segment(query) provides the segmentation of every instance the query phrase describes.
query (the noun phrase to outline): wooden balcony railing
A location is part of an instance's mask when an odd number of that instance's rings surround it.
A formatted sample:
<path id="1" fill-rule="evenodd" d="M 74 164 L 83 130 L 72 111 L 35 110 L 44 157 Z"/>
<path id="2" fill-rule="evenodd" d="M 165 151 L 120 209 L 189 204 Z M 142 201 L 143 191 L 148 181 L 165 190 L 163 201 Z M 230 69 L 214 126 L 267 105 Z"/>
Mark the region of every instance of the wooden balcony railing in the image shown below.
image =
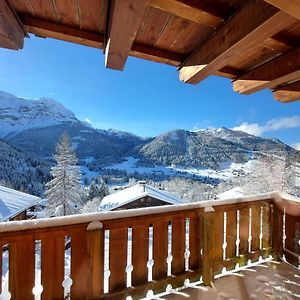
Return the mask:
<path id="1" fill-rule="evenodd" d="M 165 291 L 169 284 L 174 288 L 183 286 L 185 280 L 199 281 L 201 276 L 205 285 L 210 285 L 214 280 L 214 275 L 221 273 L 224 267 L 228 270 L 234 269 L 237 263 L 241 266 L 271 255 L 277 259 L 285 257 L 287 261 L 298 267 L 300 250 L 299 240 L 300 236 L 300 203 L 291 197 L 285 200 L 278 194 L 273 193 L 258 198 L 254 197 L 246 199 L 222 201 L 208 201 L 182 205 L 123 211 L 81 215 L 48 219 L 10 222 L 0 224 L 0 242 L 4 250 L 0 270 L 8 269 L 8 290 L 12 299 L 63 299 L 68 296 L 72 299 L 125 299 L 129 296 L 136 300 L 146 296 L 148 290 L 158 293 Z M 36 296 L 32 293 L 34 286 Z M 8 256 L 8 264 L 4 260 Z"/>

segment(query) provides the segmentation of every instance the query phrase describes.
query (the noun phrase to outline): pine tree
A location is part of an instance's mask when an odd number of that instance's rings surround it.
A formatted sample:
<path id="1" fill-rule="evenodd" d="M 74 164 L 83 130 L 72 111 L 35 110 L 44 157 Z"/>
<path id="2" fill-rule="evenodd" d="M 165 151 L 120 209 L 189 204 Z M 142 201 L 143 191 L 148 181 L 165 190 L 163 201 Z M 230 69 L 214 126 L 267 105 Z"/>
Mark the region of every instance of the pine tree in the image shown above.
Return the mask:
<path id="1" fill-rule="evenodd" d="M 80 182 L 81 174 L 80 169 L 77 165 L 77 158 L 70 144 L 70 138 L 65 132 L 61 137 L 56 147 L 56 154 L 54 155 L 57 165 L 52 167 L 50 172 L 53 178 L 51 181 L 46 184 L 47 191 L 46 189 L 45 195 L 48 200 L 48 204 L 46 208 L 47 211 L 50 216 L 58 216 L 74 214 L 79 212 L 82 206 L 82 201 L 80 195 Z"/>

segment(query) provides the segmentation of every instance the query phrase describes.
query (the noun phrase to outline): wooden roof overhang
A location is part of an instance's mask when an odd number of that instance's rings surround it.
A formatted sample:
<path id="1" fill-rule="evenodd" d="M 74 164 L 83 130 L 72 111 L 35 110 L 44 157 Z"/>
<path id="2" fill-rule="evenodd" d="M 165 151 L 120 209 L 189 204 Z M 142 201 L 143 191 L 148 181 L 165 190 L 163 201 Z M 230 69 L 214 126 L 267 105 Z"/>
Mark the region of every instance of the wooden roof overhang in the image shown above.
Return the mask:
<path id="1" fill-rule="evenodd" d="M 134 0 L 0 0 L 0 47 L 18 50 L 23 47 L 24 39 L 30 33 L 43 37 L 53 38 L 79 44 L 103 49 L 105 56 L 105 67 L 122 70 L 129 55 L 149 60 L 176 66 L 179 73 L 180 80 L 186 83 L 196 84 L 212 74 L 230 78 L 233 83 L 233 89 L 242 94 L 250 94 L 266 88 L 272 89 L 274 98 L 282 102 L 288 102 L 300 99 L 300 0 Z"/>

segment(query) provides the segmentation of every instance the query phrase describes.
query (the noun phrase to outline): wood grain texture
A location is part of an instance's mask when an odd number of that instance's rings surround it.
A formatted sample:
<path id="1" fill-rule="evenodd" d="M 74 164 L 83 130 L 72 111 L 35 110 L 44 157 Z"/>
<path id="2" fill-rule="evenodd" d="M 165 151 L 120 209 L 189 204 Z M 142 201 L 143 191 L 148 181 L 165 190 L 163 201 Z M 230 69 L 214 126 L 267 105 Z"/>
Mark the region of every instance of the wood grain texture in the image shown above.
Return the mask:
<path id="1" fill-rule="evenodd" d="M 202 231 L 201 228 L 201 217 L 199 213 L 199 216 L 191 217 L 189 220 L 189 249 L 190 253 L 189 260 L 189 269 L 192 270 L 199 270 L 202 266 L 201 248 L 203 241 L 202 242 L 202 237 L 200 236 Z"/>
<path id="2" fill-rule="evenodd" d="M 132 229 L 132 263 L 133 267 L 132 278 L 132 286 L 136 286 L 144 284 L 148 282 L 148 270 L 147 266 L 149 250 L 149 225 L 145 224 L 147 225 L 135 226 Z"/>
<path id="3" fill-rule="evenodd" d="M 153 256 L 154 262 L 153 271 L 153 279 L 158 281 L 166 277 L 167 275 L 167 265 L 166 261 L 168 254 L 168 221 L 158 221 L 154 223 L 153 224 Z"/>
<path id="4" fill-rule="evenodd" d="M 13 11 L 6 0 L 2 0 L 0 3 L 0 47 L 9 49 L 18 50 L 23 48 L 24 40 L 24 33 L 20 23 L 19 22 L 14 11 Z"/>
<path id="5" fill-rule="evenodd" d="M 64 237 L 52 237 L 46 234 L 41 241 L 41 283 L 43 287 L 43 292 L 41 296 L 41 300 L 56 299 L 63 299 L 64 295 L 64 290 L 62 284 L 64 277 L 65 253 L 65 241 Z"/>
<path id="6" fill-rule="evenodd" d="M 98 229 L 92 230 L 87 231 L 88 254 L 89 256 L 89 267 L 88 278 L 90 286 L 89 289 L 89 294 L 88 299 L 100 299 L 103 294 L 104 290 L 104 234 L 102 229 Z"/>
<path id="7" fill-rule="evenodd" d="M 107 34 L 107 41 L 105 49 L 105 65 L 106 67 L 118 70 L 123 70 L 124 67 L 137 32 L 142 19 L 144 11 L 149 0 L 111 0 L 109 22 Z"/>
<path id="8" fill-rule="evenodd" d="M 245 94 L 250 94 L 256 92 L 265 88 L 274 88 L 279 85 L 290 82 L 300 79 L 300 48 L 295 48 L 277 57 L 238 77 L 233 83 L 233 87 L 234 91 Z"/>
<path id="9" fill-rule="evenodd" d="M 287 26 L 295 22 L 295 18 L 277 9 L 270 5 L 259 0 L 254 0 L 246 3 L 240 11 L 236 14 L 215 33 L 211 38 L 189 57 L 181 67 L 180 74 L 180 81 L 191 83 L 196 83 L 200 81 L 229 64 L 230 60 L 235 56 L 262 42 L 280 31 L 282 27 Z"/>
<path id="10" fill-rule="evenodd" d="M 110 230 L 109 241 L 109 266 L 110 270 L 109 285 L 109 291 L 111 292 L 117 290 L 126 288 L 127 278 L 126 274 L 127 258 L 128 234 L 128 227 L 123 228 L 113 229 Z"/>
<path id="11" fill-rule="evenodd" d="M 86 227 L 84 226 L 72 231 L 71 236 L 71 277 L 73 281 L 71 288 L 71 299 L 87 299 L 89 292 L 88 276 L 89 272 L 89 256 L 87 246 L 87 234 Z"/>
<path id="12" fill-rule="evenodd" d="M 299 19 L 300 19 L 300 0 L 264 0 L 267 2 L 293 16 Z"/>
<path id="13" fill-rule="evenodd" d="M 184 272 L 185 268 L 185 260 L 184 256 L 185 248 L 185 232 L 186 234 L 185 225 L 185 218 L 176 218 L 172 220 L 172 254 L 173 258 L 172 263 L 172 274 L 175 275 Z"/>
<path id="14" fill-rule="evenodd" d="M 11 294 L 11 299 L 34 299 L 34 294 L 33 296 L 32 290 L 35 284 L 35 242 L 32 238 L 28 237 L 19 242 L 13 243 L 9 245 L 9 291 Z"/>

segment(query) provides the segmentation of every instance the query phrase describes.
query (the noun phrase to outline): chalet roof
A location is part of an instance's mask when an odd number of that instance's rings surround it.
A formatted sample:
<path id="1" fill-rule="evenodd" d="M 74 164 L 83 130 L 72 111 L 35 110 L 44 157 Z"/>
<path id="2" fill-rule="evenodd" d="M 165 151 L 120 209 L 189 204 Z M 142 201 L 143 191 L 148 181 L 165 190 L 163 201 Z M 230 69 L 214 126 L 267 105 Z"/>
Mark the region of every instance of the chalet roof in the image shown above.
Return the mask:
<path id="1" fill-rule="evenodd" d="M 114 209 L 134 201 L 141 198 L 148 196 L 165 202 L 169 204 L 181 204 L 185 201 L 174 195 L 163 190 L 158 189 L 146 184 L 139 183 L 131 187 L 126 188 L 113 194 L 104 197 L 101 203 L 102 207 L 110 209 Z"/>
<path id="2" fill-rule="evenodd" d="M 300 99 L 300 6 L 299 1 L 281 0 L 179 0 L 99 0 L 79 1 L 2 0 L 0 4 L 0 47 L 18 50 L 23 47 L 24 37 L 29 37 L 29 33 L 42 37 L 49 37 L 83 45 L 102 49 L 105 54 L 105 67 L 122 70 L 129 55 L 175 66 L 179 72 L 179 77 L 182 82 L 195 84 L 211 75 L 219 75 L 233 80 L 233 89 L 242 94 L 249 94 L 268 88 L 272 90 L 275 98 L 280 101 L 287 102 Z"/>
<path id="3" fill-rule="evenodd" d="M 7 220 L 15 216 L 33 206 L 38 204 L 41 199 L 41 198 L 25 193 L 12 189 L 1 186 L 0 187 L 0 220 L 3 221 Z"/>

